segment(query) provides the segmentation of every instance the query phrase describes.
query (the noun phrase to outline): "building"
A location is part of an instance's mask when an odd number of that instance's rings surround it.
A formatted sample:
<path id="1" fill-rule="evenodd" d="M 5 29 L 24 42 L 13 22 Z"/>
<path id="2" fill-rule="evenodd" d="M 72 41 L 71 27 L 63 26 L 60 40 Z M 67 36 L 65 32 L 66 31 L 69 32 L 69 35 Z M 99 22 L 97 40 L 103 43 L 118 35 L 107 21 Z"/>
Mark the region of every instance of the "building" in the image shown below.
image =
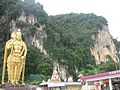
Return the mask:
<path id="1" fill-rule="evenodd" d="M 38 90 L 81 90 L 81 83 L 79 82 L 60 82 L 56 83 L 52 82 L 44 82 L 46 83 L 41 83 L 39 87 L 41 88 Z"/>
<path id="2" fill-rule="evenodd" d="M 38 90 L 81 90 L 81 83 L 79 82 L 73 82 L 73 78 L 71 77 L 68 78 L 68 82 L 61 82 L 61 80 L 58 72 L 55 70 L 52 75 L 51 77 L 52 78 L 47 81 L 49 82 L 44 82 L 40 84 Z"/>
<path id="3" fill-rule="evenodd" d="M 88 76 L 84 76 L 80 77 L 80 79 L 84 85 L 85 90 L 120 90 L 120 70 L 116 70 L 116 71 L 107 72 L 93 75 Z"/>

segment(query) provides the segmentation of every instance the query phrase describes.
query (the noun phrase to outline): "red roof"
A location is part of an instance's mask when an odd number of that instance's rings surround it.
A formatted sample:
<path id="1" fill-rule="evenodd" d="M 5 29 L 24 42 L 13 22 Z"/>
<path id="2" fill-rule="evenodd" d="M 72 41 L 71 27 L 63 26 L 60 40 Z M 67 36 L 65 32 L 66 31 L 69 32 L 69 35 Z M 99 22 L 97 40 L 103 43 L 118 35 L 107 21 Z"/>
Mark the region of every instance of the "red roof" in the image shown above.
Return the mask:
<path id="1" fill-rule="evenodd" d="M 83 76 L 79 79 L 83 80 L 86 80 L 87 79 L 100 77 L 107 76 L 111 75 L 120 74 L 120 70 L 118 70 L 114 71 L 108 72 L 96 74 L 95 75 Z"/>

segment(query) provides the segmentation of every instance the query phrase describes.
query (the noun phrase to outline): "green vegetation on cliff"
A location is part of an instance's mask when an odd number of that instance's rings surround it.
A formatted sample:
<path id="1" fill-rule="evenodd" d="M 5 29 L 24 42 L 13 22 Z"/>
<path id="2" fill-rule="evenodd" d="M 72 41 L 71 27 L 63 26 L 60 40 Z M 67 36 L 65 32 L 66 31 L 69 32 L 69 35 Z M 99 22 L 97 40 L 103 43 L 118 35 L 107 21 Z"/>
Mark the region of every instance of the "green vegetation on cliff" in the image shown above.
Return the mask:
<path id="1" fill-rule="evenodd" d="M 101 30 L 103 26 L 103 25 L 107 25 L 107 22 L 105 18 L 101 16 L 97 16 L 94 14 L 86 14 L 80 13 L 82 14 L 69 13 L 71 14 L 66 14 L 53 16 L 49 16 L 49 19 L 47 25 L 47 29 L 46 31 L 48 36 L 44 43 L 46 44 L 44 45 L 48 53 L 49 53 L 53 60 L 57 60 L 60 64 L 68 66 L 68 72 L 71 76 L 72 75 L 77 78 L 78 74 L 82 73 L 82 74 L 86 75 L 95 74 L 94 68 L 91 70 L 90 66 L 96 66 L 95 61 L 93 56 L 91 56 L 90 48 L 94 45 L 94 40 L 92 39 L 92 35 L 97 35 L 99 29 Z M 85 71 L 85 73 L 82 72 Z"/>

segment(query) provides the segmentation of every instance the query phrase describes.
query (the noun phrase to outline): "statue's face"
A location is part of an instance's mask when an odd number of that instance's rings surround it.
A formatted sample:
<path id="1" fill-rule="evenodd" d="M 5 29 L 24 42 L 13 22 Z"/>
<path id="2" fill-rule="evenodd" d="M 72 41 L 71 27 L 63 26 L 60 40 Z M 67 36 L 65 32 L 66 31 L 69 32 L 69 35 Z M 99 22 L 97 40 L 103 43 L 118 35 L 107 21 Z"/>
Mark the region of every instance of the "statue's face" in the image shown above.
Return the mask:
<path id="1" fill-rule="evenodd" d="M 11 38 L 14 39 L 16 38 L 16 35 L 14 31 L 11 35 Z"/>
<path id="2" fill-rule="evenodd" d="M 17 40 L 21 40 L 21 33 L 19 32 L 16 33 L 16 38 Z"/>

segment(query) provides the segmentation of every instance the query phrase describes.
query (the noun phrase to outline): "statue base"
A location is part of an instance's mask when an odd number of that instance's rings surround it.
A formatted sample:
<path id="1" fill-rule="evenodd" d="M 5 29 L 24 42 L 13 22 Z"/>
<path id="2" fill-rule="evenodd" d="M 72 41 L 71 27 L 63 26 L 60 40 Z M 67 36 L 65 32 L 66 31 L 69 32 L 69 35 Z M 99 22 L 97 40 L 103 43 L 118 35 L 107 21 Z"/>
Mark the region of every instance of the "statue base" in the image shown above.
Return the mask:
<path id="1" fill-rule="evenodd" d="M 36 90 L 36 88 L 35 87 L 31 87 L 28 85 L 16 84 L 15 85 L 11 83 L 4 83 L 6 84 L 1 84 L 0 87 L 1 88 L 4 90 Z"/>

